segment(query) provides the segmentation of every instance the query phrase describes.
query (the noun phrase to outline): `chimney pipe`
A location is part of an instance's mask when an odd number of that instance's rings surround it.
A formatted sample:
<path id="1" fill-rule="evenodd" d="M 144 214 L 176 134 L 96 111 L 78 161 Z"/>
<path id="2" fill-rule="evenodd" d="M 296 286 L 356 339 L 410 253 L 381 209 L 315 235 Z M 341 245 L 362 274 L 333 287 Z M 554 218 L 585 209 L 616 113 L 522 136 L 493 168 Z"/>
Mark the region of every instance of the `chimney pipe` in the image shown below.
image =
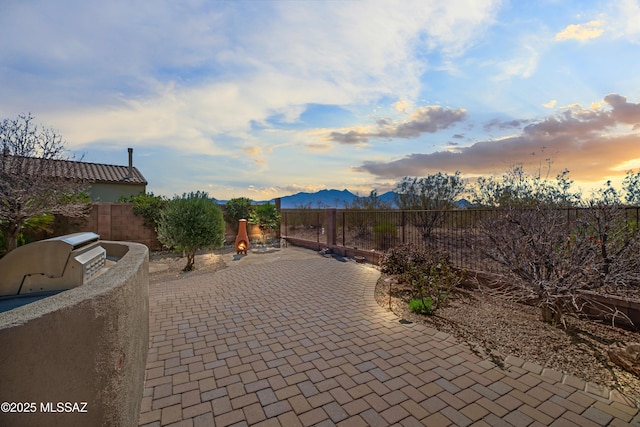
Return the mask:
<path id="1" fill-rule="evenodd" d="M 133 148 L 128 148 L 128 156 L 129 160 L 128 171 L 128 176 L 129 178 L 133 178 Z"/>

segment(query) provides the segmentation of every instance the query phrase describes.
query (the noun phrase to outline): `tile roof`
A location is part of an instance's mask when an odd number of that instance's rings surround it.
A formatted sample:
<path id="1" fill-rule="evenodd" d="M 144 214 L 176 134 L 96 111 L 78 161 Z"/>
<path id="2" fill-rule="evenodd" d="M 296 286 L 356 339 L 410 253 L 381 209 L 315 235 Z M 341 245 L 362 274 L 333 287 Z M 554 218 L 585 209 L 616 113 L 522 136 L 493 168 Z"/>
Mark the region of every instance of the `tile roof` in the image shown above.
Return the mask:
<path id="1" fill-rule="evenodd" d="M 129 170 L 128 166 L 123 166 L 102 164 L 81 162 L 71 162 L 75 163 L 73 169 L 75 178 L 87 179 L 95 182 L 118 183 L 147 184 L 147 181 L 136 167 L 132 167 L 132 173 L 129 177 Z"/>
<path id="2" fill-rule="evenodd" d="M 47 160 L 47 162 L 53 162 L 54 168 L 49 167 L 41 168 L 36 161 L 41 159 L 28 158 L 24 157 L 17 157 L 16 159 L 20 165 L 15 164 L 22 173 L 35 173 L 36 170 L 46 170 L 45 174 L 50 174 L 54 176 L 63 176 L 66 178 L 72 178 L 88 180 L 94 183 L 119 183 L 142 184 L 146 185 L 147 181 L 136 167 L 132 167 L 131 176 L 129 174 L 129 166 L 112 165 L 66 160 Z M 4 160 L 9 160 L 13 156 L 6 156 Z"/>

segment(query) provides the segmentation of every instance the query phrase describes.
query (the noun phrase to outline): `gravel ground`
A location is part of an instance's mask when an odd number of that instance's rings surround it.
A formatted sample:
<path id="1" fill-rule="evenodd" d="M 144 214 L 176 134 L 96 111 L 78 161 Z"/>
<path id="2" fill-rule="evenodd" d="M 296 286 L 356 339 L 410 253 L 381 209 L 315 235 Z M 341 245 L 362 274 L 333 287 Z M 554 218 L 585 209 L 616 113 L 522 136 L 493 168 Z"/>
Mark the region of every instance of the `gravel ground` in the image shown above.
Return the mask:
<path id="1" fill-rule="evenodd" d="M 610 361 L 607 351 L 611 346 L 619 344 L 640 343 L 640 334 L 601 323 L 565 316 L 567 327 L 555 326 L 541 321 L 539 308 L 509 301 L 494 295 L 490 295 L 488 290 L 472 290 L 460 289 L 451 294 L 446 306 L 439 308 L 433 316 L 415 314 L 409 310 L 407 303 L 411 296 L 411 291 L 395 283 L 389 299 L 389 284 L 393 279 L 382 275 L 376 287 L 376 300 L 383 307 L 389 309 L 402 319 L 416 323 L 421 323 L 451 334 L 478 354 L 491 360 L 498 366 L 502 366 L 504 358 L 509 355 L 578 377 L 586 381 L 595 383 L 619 391 L 630 399 L 630 403 L 640 406 L 640 378 L 622 369 Z"/>
<path id="2" fill-rule="evenodd" d="M 207 250 L 199 251 L 195 257 L 194 270 L 190 272 L 181 272 L 186 264 L 186 257 L 182 257 L 170 251 L 149 252 L 149 279 L 150 283 L 156 283 L 174 279 L 180 277 L 199 275 L 213 272 L 226 267 L 226 264 L 223 259 L 221 254 L 226 253 L 232 253 L 233 249 L 228 249 L 215 251 Z"/>

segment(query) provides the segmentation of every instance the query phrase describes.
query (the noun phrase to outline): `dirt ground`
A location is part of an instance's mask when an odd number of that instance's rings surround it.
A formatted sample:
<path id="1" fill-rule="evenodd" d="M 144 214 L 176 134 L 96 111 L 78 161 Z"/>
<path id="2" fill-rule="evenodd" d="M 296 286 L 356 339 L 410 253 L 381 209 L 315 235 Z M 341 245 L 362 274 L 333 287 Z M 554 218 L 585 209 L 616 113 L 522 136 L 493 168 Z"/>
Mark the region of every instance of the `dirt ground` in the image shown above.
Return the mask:
<path id="1" fill-rule="evenodd" d="M 156 283 L 190 275 L 192 276 L 214 272 L 227 266 L 222 255 L 234 253 L 232 248 L 213 251 L 209 250 L 204 251 L 200 251 L 196 254 L 194 266 L 195 270 L 188 272 L 181 272 L 186 264 L 186 258 L 169 251 L 150 252 L 149 257 L 149 277 L 150 283 Z"/>
<path id="2" fill-rule="evenodd" d="M 410 311 L 407 302 L 411 297 L 410 292 L 393 290 L 389 299 L 389 284 L 392 279 L 383 275 L 376 285 L 376 300 L 383 307 L 387 308 L 406 321 L 423 324 L 453 335 L 479 355 L 488 358 L 501 367 L 506 356 L 511 355 L 606 387 L 621 392 L 636 406 L 640 405 L 640 378 L 614 364 L 608 356 L 608 349 L 618 344 L 640 343 L 640 334 L 602 323 L 566 316 L 566 328 L 542 322 L 539 308 L 507 300 L 492 294 L 488 289 L 467 290 L 463 289 L 456 290 L 450 297 L 446 306 L 439 308 L 434 315 L 420 315 Z"/>

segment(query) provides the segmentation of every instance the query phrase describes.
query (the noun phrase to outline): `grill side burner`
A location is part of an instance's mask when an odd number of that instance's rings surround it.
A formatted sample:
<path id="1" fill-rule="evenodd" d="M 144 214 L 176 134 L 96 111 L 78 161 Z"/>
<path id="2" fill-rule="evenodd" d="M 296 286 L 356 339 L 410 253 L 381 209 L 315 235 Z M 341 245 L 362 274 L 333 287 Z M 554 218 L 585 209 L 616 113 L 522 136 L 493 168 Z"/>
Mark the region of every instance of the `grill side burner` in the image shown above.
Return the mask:
<path id="1" fill-rule="evenodd" d="M 64 290 L 79 286 L 88 281 L 103 270 L 106 264 L 106 250 L 98 243 L 99 235 L 89 232 L 71 234 L 31 243 L 17 248 L 0 259 L 0 297 Z"/>

